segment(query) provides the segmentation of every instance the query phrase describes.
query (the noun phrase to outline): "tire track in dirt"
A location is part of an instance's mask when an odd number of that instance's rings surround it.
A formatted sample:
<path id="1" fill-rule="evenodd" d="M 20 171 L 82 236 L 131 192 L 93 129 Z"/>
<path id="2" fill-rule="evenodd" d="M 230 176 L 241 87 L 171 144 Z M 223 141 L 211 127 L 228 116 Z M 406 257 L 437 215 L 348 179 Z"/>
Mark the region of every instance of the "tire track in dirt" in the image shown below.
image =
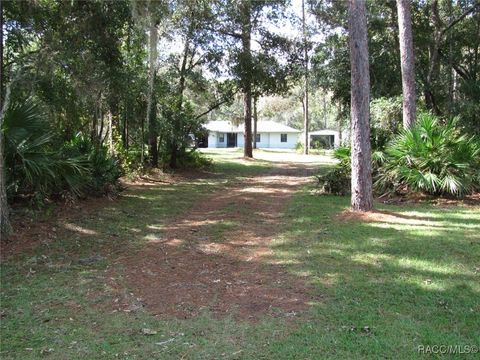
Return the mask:
<path id="1" fill-rule="evenodd" d="M 288 273 L 283 265 L 275 261 L 269 246 L 271 242 L 282 230 L 282 216 L 290 198 L 302 185 L 306 184 L 315 168 L 311 165 L 304 164 L 276 163 L 269 172 L 248 178 L 217 191 L 193 207 L 188 213 L 169 222 L 141 251 L 121 260 L 121 272 L 111 277 L 116 278 L 120 277 L 134 298 L 138 299 L 146 311 L 162 317 L 172 317 L 185 318 L 192 317 L 205 310 L 217 317 L 232 315 L 244 319 L 256 319 L 264 314 L 289 317 L 304 311 L 312 299 L 308 288 L 301 279 Z M 119 290 L 118 282 L 114 287 Z"/>

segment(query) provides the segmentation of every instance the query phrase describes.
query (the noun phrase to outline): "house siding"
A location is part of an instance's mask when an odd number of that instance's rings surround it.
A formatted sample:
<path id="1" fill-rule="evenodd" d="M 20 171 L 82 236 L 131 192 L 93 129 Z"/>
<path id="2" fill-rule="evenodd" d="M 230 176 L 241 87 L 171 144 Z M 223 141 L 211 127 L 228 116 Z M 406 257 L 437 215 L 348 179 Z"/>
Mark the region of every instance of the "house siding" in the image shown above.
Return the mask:
<path id="1" fill-rule="evenodd" d="M 244 134 L 242 133 L 237 133 L 237 147 L 244 147 Z"/>
<path id="2" fill-rule="evenodd" d="M 272 148 L 279 148 L 294 149 L 298 141 L 298 138 L 299 134 L 297 133 L 287 133 L 287 142 L 281 142 L 281 134 L 283 133 L 270 133 L 269 136 L 269 147 Z"/>
<path id="3" fill-rule="evenodd" d="M 215 132 L 209 132 L 208 141 L 208 147 L 211 148 L 225 148 L 227 144 L 227 140 L 226 135 L 225 133 Z M 220 136 L 222 133 L 224 136 L 224 142 L 219 142 Z"/>
<path id="4" fill-rule="evenodd" d="M 269 133 L 261 132 L 260 135 L 260 139 L 261 141 L 257 143 L 257 148 L 277 148 L 294 149 L 298 141 L 299 135 L 298 133 L 287 133 L 287 142 L 283 143 L 281 141 L 281 133 Z M 208 138 L 208 148 L 227 148 L 227 133 L 216 132 L 214 131 L 209 133 Z M 237 133 L 237 147 L 244 147 L 244 133 Z M 219 142 L 220 134 L 224 134 L 224 143 Z"/>
<path id="5" fill-rule="evenodd" d="M 260 142 L 256 142 L 257 148 L 269 148 L 270 146 L 270 134 L 268 133 L 259 133 L 260 135 Z"/>

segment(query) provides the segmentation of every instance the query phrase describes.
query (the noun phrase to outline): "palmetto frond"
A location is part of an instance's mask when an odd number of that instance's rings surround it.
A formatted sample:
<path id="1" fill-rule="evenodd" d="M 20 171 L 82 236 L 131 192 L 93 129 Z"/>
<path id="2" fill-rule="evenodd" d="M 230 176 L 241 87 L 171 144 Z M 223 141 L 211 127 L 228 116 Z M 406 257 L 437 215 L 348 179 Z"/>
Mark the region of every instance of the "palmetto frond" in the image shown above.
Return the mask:
<path id="1" fill-rule="evenodd" d="M 419 114 L 418 120 L 413 128 L 404 130 L 391 141 L 386 150 L 386 158 L 378 173 L 375 185 L 378 189 L 384 190 L 388 188 L 396 190 L 406 187 L 415 191 L 420 191 L 432 194 L 447 194 L 458 196 L 474 191 L 480 184 L 479 180 L 480 164 L 480 147 L 478 139 L 460 134 L 455 119 L 445 124 L 440 123 L 438 119 L 429 113 Z"/>

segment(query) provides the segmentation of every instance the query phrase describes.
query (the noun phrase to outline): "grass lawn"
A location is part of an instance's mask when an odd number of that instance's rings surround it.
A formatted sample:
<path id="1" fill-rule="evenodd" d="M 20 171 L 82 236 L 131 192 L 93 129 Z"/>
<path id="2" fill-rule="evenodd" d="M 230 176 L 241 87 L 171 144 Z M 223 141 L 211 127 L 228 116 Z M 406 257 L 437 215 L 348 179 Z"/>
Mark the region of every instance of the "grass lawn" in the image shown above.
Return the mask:
<path id="1" fill-rule="evenodd" d="M 144 311 L 118 312 L 101 305 L 110 300 L 106 279 L 107 272 L 125 252 L 135 251 L 170 218 L 186 212 L 194 203 L 227 185 L 268 171 L 274 164 L 265 160 L 257 161 L 238 160 L 239 152 L 208 151 L 215 161 L 214 176 L 183 181 L 175 184 L 130 189 L 119 199 L 87 213 L 73 214 L 72 218 L 57 224 L 34 249 L 12 257 L 1 263 L 1 341 L 0 358 L 5 359 L 191 359 L 257 359 L 382 358 L 409 359 L 426 357 L 416 351 L 419 345 L 480 345 L 480 210 L 472 207 L 436 207 L 432 205 L 375 205 L 382 213 L 364 222 L 340 215 L 349 205 L 349 198 L 313 195 L 309 186 L 301 189 L 290 201 L 284 214 L 280 234 L 271 245 L 274 252 L 265 260 L 274 263 L 283 262 L 291 274 L 312 285 L 321 300 L 311 303 L 308 311 L 293 320 L 267 317 L 256 322 L 241 321 L 232 317 L 217 319 L 207 312 L 193 319 L 159 319 Z M 101 253 L 102 260 L 87 266 L 80 264 L 79 259 Z M 227 227 L 214 230 L 226 237 Z M 468 358 L 478 358 L 479 353 L 462 355 Z"/>

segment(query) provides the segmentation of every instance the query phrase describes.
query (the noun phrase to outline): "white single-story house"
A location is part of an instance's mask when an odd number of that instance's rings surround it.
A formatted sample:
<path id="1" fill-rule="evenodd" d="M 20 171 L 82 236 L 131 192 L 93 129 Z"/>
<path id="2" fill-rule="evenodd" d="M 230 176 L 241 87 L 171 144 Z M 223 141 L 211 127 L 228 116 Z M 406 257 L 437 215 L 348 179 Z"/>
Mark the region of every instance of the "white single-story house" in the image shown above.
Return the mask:
<path id="1" fill-rule="evenodd" d="M 299 139 L 300 130 L 295 129 L 283 124 L 272 121 L 257 121 L 257 135 L 255 141 L 258 148 L 277 148 L 294 149 Z M 210 121 L 205 126 L 208 132 L 208 148 L 244 147 L 244 125 L 237 126 L 228 121 Z M 252 125 L 252 137 L 253 135 L 253 123 Z"/>
<path id="2" fill-rule="evenodd" d="M 310 138 L 310 146 L 312 146 L 316 139 L 323 139 L 324 143 L 328 144 L 329 149 L 330 148 L 336 148 L 340 146 L 340 135 L 339 131 L 333 130 L 323 129 L 325 130 L 321 130 L 313 131 L 309 132 Z"/>

